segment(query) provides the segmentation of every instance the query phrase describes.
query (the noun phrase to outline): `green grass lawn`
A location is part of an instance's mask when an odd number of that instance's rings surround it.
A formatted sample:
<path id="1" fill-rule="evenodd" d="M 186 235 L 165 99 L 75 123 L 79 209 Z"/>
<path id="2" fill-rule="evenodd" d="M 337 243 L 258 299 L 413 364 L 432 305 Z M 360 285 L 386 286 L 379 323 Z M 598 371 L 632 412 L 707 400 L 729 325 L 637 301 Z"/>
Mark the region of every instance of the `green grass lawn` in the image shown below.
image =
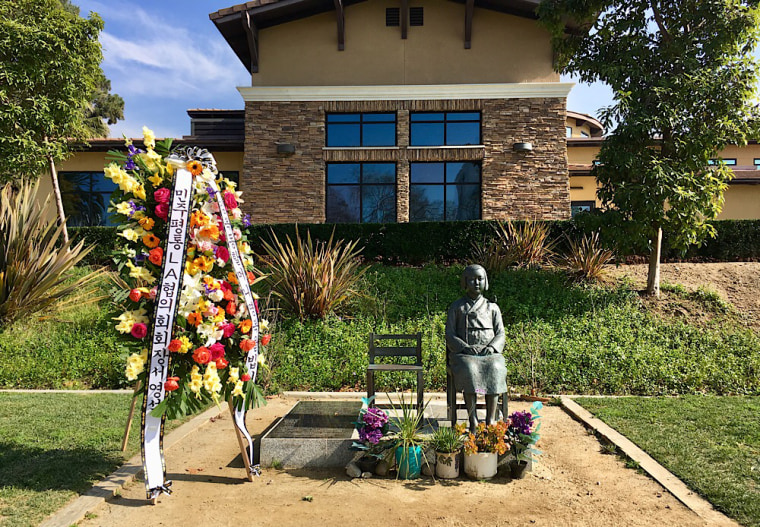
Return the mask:
<path id="1" fill-rule="evenodd" d="M 48 515 L 62 506 L 74 496 L 85 491 L 96 481 L 104 478 L 139 450 L 139 403 L 127 452 L 121 453 L 121 443 L 131 398 L 130 394 L 58 394 L 0 393 L 0 526 L 9 527 L 37 525 Z M 167 430 L 176 427 L 180 422 L 167 422 Z"/>
<path id="2" fill-rule="evenodd" d="M 692 489 L 707 499 L 717 508 L 744 525 L 760 527 L 760 397 L 721 397 L 685 396 L 676 398 L 580 398 L 575 400 L 605 422 L 626 436 L 686 483 Z"/>

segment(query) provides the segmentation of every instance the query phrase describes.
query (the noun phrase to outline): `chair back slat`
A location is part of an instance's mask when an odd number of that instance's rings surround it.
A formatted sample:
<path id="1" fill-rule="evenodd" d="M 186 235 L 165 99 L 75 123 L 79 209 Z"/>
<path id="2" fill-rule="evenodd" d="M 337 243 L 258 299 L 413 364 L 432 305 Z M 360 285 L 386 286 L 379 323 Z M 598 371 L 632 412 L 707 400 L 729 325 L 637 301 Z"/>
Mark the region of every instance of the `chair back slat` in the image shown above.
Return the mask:
<path id="1" fill-rule="evenodd" d="M 369 339 L 369 363 L 374 365 L 376 357 L 415 357 L 415 365 L 422 365 L 421 344 L 421 333 L 411 334 L 377 334 L 371 333 Z M 378 346 L 378 341 L 390 341 L 415 341 L 415 346 L 409 346 L 408 342 L 404 342 L 403 345 L 386 345 Z"/>

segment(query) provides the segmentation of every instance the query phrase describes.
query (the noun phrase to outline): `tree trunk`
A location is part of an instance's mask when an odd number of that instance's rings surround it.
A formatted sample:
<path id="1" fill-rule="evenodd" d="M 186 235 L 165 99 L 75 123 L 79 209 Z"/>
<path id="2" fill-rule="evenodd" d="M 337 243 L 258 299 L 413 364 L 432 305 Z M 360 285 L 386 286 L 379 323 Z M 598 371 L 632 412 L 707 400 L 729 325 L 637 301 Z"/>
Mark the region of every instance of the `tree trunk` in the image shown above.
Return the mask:
<path id="1" fill-rule="evenodd" d="M 66 223 L 61 194 L 57 176 L 57 171 L 52 156 L 48 156 L 49 165 L 52 184 L 56 203 L 59 225 L 63 225 L 63 231 L 64 241 L 68 244 L 69 238 Z"/>
<path id="2" fill-rule="evenodd" d="M 660 297 L 660 265 L 662 242 L 662 229 L 658 226 L 650 254 L 646 293 L 651 296 Z"/>

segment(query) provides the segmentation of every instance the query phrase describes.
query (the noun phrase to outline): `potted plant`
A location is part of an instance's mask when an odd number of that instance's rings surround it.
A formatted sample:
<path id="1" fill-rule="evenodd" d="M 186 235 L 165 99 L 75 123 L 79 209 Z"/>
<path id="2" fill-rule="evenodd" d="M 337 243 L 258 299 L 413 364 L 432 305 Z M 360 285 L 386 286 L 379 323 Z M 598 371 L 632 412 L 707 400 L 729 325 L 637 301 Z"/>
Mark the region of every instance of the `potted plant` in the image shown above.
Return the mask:
<path id="1" fill-rule="evenodd" d="M 506 453 L 510 448 L 507 438 L 507 433 L 509 422 L 498 421 L 489 425 L 479 423 L 474 434 L 469 432 L 465 434 L 464 453 L 464 469 L 466 474 L 473 479 L 489 479 L 496 475 L 498 463 L 498 456 Z M 466 424 L 462 423 L 456 428 L 464 433 Z"/>
<path id="2" fill-rule="evenodd" d="M 356 462 L 362 472 L 374 472 L 375 467 L 384 454 L 388 447 L 387 440 L 383 440 L 388 432 L 388 416 L 382 409 L 370 406 L 375 397 L 367 398 L 362 398 L 362 406 L 357 420 L 353 423 L 359 435 L 359 441 L 354 441 L 351 448 L 364 453 Z"/>
<path id="3" fill-rule="evenodd" d="M 404 479 L 413 479 L 419 477 L 423 455 L 422 446 L 424 439 L 420 434 L 423 424 L 423 417 L 424 409 L 419 413 L 414 405 L 406 403 L 402 394 L 398 409 L 391 401 L 394 412 L 390 419 L 391 426 L 397 430 L 393 435 L 395 447 L 395 459 L 398 472 L 397 477 Z"/>
<path id="4" fill-rule="evenodd" d="M 522 479 L 529 464 L 536 460 L 535 456 L 541 453 L 533 447 L 541 436 L 537 433 L 540 429 L 540 423 L 536 423 L 540 416 L 538 412 L 543 406 L 541 402 L 535 401 L 529 411 L 517 412 L 512 413 L 509 419 L 510 423 L 507 429 L 507 434 L 511 447 L 511 451 L 514 459 L 510 461 L 510 470 L 512 478 L 517 479 Z"/>
<path id="5" fill-rule="evenodd" d="M 439 427 L 432 435 L 429 440 L 429 445 L 436 451 L 436 464 L 435 473 L 437 477 L 444 479 L 451 479 L 459 477 L 459 453 L 465 442 L 465 437 L 459 429 L 450 427 Z"/>

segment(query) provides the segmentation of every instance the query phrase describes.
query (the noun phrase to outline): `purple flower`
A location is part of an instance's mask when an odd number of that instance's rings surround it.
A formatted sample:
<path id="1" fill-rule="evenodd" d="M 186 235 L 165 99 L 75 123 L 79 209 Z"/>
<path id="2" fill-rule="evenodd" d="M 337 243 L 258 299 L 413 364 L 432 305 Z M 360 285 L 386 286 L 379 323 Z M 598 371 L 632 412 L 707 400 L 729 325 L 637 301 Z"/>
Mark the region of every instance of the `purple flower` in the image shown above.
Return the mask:
<path id="1" fill-rule="evenodd" d="M 383 434 L 381 429 L 366 427 L 366 426 L 359 429 L 359 434 L 360 440 L 368 442 L 374 445 L 378 444 L 381 439 Z"/>
<path id="2" fill-rule="evenodd" d="M 142 263 L 149 255 L 146 253 L 139 253 L 141 254 L 137 254 L 134 259 L 136 263 Z"/>
<path id="3" fill-rule="evenodd" d="M 251 223 L 249 214 L 245 214 L 243 220 L 243 225 L 246 227 L 250 227 Z"/>
<path id="4" fill-rule="evenodd" d="M 130 157 L 136 154 L 143 153 L 143 151 L 142 150 L 135 147 L 131 144 L 129 144 L 127 148 L 128 148 L 129 154 Z"/>
<path id="5" fill-rule="evenodd" d="M 533 422 L 533 415 L 528 411 L 519 412 L 519 411 L 510 415 L 511 423 L 511 428 L 516 432 L 523 435 L 530 435 Z"/>
<path id="6" fill-rule="evenodd" d="M 216 193 L 210 186 L 207 186 L 206 188 L 207 194 L 208 192 L 209 197 L 215 197 Z"/>
<path id="7" fill-rule="evenodd" d="M 365 427 L 382 428 L 388 421 L 388 417 L 382 409 L 375 407 L 369 407 L 363 417 L 363 422 L 365 423 Z"/>
<path id="8" fill-rule="evenodd" d="M 125 170 L 134 170 L 138 167 L 137 166 L 134 162 L 131 156 L 129 156 L 127 162 L 124 166 Z"/>

